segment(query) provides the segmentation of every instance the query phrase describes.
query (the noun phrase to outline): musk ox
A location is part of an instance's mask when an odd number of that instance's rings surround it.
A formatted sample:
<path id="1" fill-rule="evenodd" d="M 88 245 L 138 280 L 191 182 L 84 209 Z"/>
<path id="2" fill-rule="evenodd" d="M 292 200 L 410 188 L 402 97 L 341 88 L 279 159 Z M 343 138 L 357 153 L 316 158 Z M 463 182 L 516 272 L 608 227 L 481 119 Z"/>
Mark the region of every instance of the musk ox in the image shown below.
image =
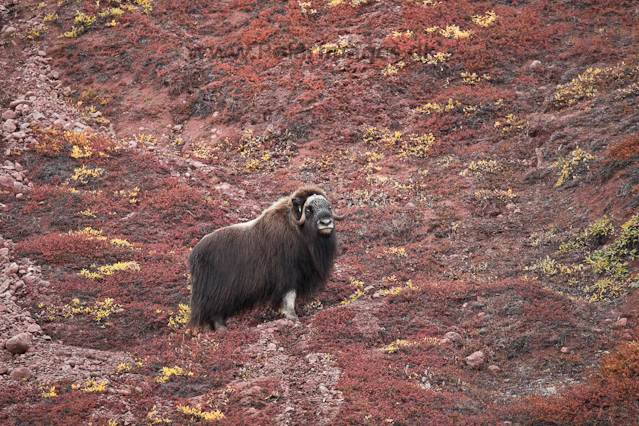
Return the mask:
<path id="1" fill-rule="evenodd" d="M 270 302 L 274 306 L 281 306 L 285 316 L 294 321 L 298 320 L 295 310 L 295 298 L 315 291 L 324 285 L 331 271 L 336 253 L 336 239 L 333 220 L 343 220 L 347 215 L 334 215 L 325 193 L 317 187 L 305 186 L 298 189 L 292 194 L 277 201 L 254 220 L 218 229 L 202 238 L 192 251 L 188 259 L 192 282 L 190 327 L 201 327 L 208 326 L 212 329 L 224 329 L 227 318 L 260 302 Z"/>

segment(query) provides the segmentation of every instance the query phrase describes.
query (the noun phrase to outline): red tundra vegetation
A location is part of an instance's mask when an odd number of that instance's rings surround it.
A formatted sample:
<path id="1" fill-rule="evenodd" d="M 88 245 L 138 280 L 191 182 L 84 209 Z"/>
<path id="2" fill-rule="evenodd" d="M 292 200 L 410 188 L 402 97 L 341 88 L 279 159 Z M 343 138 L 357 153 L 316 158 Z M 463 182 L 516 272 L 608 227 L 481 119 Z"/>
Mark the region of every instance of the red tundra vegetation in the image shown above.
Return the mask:
<path id="1" fill-rule="evenodd" d="M 567 1 L 368 0 L 186 1 L 145 0 L 1 1 L 0 15 L 0 72 L 7 76 L 0 90 L 3 166 L 0 187 L 3 274 L 0 283 L 0 423 L 11 425 L 54 424 L 396 424 L 634 424 L 639 416 L 639 53 L 636 47 L 636 5 L 629 0 Z M 323 291 L 298 302 L 299 323 L 292 323 L 265 305 L 230 319 L 225 334 L 186 329 L 190 288 L 186 258 L 201 237 L 220 227 L 253 219 L 274 201 L 303 184 L 319 185 L 328 193 L 336 211 L 352 210 L 348 220 L 337 223 L 338 255 L 332 276 Z M 30 348 L 22 354 L 8 341 L 24 331 L 31 339 Z M 45 97 L 54 110 L 33 111 Z"/>

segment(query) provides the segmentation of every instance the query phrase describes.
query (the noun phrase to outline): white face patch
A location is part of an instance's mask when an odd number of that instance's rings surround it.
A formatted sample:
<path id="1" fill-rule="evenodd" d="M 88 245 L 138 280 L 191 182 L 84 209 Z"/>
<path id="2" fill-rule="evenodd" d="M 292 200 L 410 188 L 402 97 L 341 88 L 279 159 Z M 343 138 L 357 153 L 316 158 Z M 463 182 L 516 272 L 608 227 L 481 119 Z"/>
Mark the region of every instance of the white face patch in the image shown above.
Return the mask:
<path id="1" fill-rule="evenodd" d="M 322 195 L 318 194 L 314 194 L 310 196 L 309 196 L 306 201 L 307 203 L 319 198 L 322 199 L 326 200 L 326 198 Z"/>
<path id="2" fill-rule="evenodd" d="M 327 201 L 325 197 L 321 195 L 317 194 L 313 194 L 306 199 L 305 205 L 312 203 L 315 199 L 323 199 Z"/>

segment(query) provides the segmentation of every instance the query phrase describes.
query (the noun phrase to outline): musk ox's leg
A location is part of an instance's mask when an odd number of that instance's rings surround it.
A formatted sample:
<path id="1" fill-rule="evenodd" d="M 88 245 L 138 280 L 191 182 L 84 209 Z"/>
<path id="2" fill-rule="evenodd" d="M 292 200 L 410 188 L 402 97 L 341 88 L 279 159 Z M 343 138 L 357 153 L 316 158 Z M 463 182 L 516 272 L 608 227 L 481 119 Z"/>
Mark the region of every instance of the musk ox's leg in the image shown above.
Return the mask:
<path id="1" fill-rule="evenodd" d="M 291 290 L 284 295 L 282 303 L 282 310 L 286 318 L 294 321 L 298 321 L 299 319 L 295 311 L 295 304 L 296 294 L 295 290 Z"/>
<path id="2" fill-rule="evenodd" d="M 216 317 L 213 322 L 215 324 L 213 324 L 215 331 L 223 331 L 227 330 L 227 327 L 224 318 L 220 317 Z"/>

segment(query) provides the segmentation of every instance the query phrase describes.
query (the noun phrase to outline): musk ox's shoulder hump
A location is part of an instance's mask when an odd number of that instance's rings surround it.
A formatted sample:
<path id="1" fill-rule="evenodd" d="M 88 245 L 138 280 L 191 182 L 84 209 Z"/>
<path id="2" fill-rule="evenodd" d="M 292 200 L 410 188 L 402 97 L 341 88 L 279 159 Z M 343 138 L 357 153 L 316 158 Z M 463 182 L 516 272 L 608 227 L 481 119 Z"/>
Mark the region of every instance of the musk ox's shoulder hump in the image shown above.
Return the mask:
<path id="1" fill-rule="evenodd" d="M 272 206 L 267 209 L 263 214 L 278 214 L 283 217 L 287 217 L 293 206 L 293 200 L 295 199 L 302 200 L 301 204 L 303 205 L 306 199 L 314 195 L 318 195 L 327 198 L 325 192 L 321 189 L 315 186 L 302 186 L 296 190 L 293 194 L 284 197 L 275 202 Z"/>
<path id="2" fill-rule="evenodd" d="M 305 199 L 313 195 L 320 195 L 327 199 L 326 193 L 321 189 L 315 186 L 304 186 L 297 189 L 291 196 L 291 198 L 298 198 Z"/>
<path id="3" fill-rule="evenodd" d="M 253 227 L 259 218 L 260 217 L 257 218 L 250 221 L 236 224 L 229 226 L 231 227 L 239 229 L 247 229 Z"/>

